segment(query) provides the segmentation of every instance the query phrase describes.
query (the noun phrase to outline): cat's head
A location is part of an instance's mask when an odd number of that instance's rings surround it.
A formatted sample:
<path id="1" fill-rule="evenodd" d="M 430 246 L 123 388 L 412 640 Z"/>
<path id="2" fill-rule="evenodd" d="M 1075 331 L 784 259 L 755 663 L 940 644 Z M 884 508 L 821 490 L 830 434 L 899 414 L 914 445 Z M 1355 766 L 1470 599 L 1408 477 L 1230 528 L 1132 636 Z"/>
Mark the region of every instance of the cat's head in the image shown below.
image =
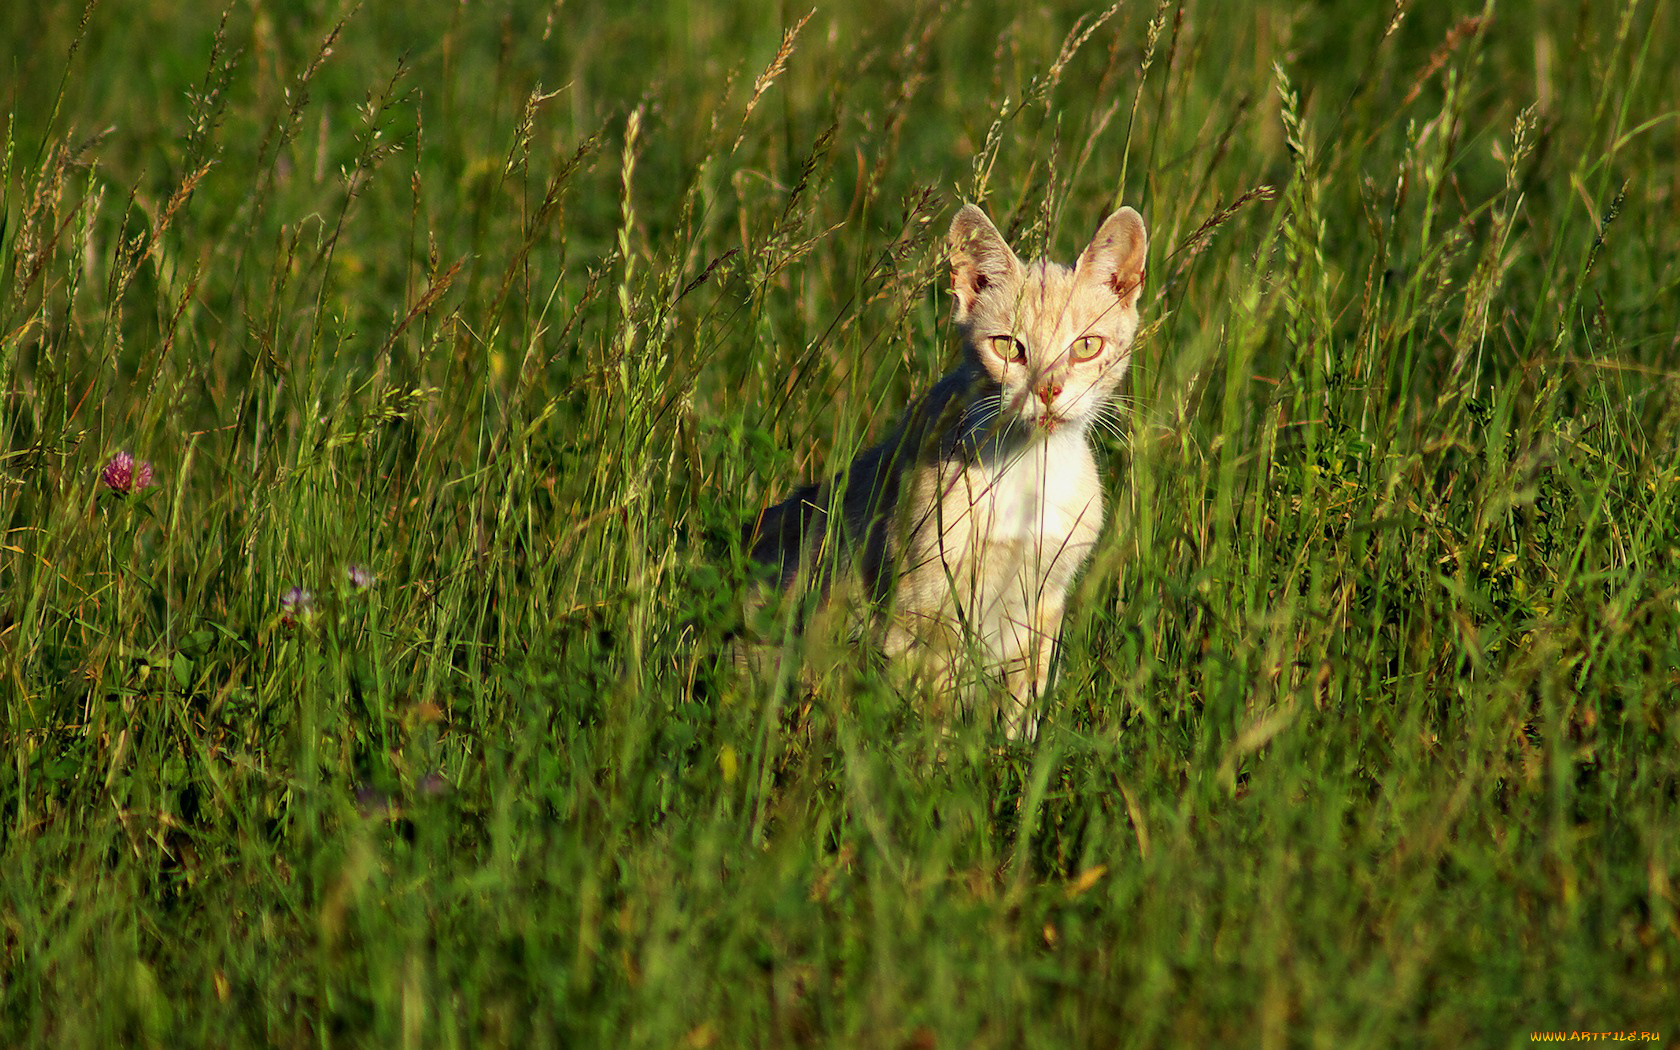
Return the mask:
<path id="1" fill-rule="evenodd" d="M 1138 307 L 1145 267 L 1147 236 L 1140 214 L 1126 206 L 1107 217 L 1073 269 L 1044 259 L 1025 264 L 1017 257 L 982 210 L 971 203 L 957 213 L 949 234 L 954 313 L 969 359 L 999 384 L 997 424 L 1025 424 L 1027 429 L 1048 434 L 1069 425 L 1084 429 L 1108 403 L 1127 368 L 1138 323 Z"/>

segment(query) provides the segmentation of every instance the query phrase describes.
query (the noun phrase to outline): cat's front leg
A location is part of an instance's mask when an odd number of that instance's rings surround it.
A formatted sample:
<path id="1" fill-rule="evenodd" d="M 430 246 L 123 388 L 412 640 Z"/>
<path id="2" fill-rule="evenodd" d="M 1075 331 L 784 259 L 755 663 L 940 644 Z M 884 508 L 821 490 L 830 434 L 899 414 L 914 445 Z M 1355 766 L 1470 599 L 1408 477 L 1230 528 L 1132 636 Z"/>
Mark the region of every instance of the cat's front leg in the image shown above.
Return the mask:
<path id="1" fill-rule="evenodd" d="M 1061 601 L 1046 598 L 1037 603 L 1022 651 L 1007 665 L 1005 675 L 1009 696 L 1006 709 L 1002 712 L 1005 737 L 1011 741 L 1031 742 L 1035 739 L 1042 712 L 1042 702 L 1048 688 L 1053 656 L 1063 614 Z"/>

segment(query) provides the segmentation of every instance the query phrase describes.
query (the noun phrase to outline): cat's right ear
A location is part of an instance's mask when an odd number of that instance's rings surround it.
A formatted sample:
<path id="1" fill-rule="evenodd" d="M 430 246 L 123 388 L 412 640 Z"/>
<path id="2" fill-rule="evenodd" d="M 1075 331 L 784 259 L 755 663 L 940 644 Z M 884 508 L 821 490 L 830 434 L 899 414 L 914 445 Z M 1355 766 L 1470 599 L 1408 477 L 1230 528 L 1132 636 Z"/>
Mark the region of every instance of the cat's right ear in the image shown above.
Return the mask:
<path id="1" fill-rule="evenodd" d="M 1021 264 L 985 213 L 974 204 L 967 204 L 955 215 L 948 237 L 955 321 L 964 321 L 987 290 L 1011 284 L 1019 276 Z"/>

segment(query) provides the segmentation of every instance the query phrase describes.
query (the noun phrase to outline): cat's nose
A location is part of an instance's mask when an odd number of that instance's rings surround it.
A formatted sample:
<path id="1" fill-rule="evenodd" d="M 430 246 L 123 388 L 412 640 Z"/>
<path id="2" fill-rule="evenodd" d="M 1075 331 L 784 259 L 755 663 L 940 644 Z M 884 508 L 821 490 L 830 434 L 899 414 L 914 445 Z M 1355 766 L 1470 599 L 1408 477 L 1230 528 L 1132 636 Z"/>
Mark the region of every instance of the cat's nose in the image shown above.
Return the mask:
<path id="1" fill-rule="evenodd" d="M 1046 381 L 1037 389 L 1036 394 L 1046 408 L 1050 407 L 1055 398 L 1061 394 L 1063 388 L 1060 381 Z"/>

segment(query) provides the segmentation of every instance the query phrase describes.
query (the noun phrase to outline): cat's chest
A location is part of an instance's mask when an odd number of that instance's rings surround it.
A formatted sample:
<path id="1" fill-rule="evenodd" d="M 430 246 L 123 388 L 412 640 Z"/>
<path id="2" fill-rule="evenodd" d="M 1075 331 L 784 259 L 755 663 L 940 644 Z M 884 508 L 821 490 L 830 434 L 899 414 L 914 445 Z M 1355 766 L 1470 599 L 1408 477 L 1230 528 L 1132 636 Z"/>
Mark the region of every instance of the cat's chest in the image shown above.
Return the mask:
<path id="1" fill-rule="evenodd" d="M 914 526 L 904 548 L 898 596 L 902 608 L 937 623 L 955 619 L 996 643 L 1034 621 L 1040 606 L 1058 607 L 1093 548 L 1103 519 L 1102 496 L 1094 459 L 1078 433 L 1069 440 L 1039 442 L 1017 453 L 946 461 L 936 476 L 931 472 L 920 487 Z"/>
<path id="2" fill-rule="evenodd" d="M 1101 495 L 1093 458 L 1083 440 L 1041 442 L 1019 453 L 985 458 L 970 466 L 967 489 L 972 503 L 973 544 L 1028 551 L 1062 548 L 1080 532 L 1094 532 L 1101 521 Z"/>

